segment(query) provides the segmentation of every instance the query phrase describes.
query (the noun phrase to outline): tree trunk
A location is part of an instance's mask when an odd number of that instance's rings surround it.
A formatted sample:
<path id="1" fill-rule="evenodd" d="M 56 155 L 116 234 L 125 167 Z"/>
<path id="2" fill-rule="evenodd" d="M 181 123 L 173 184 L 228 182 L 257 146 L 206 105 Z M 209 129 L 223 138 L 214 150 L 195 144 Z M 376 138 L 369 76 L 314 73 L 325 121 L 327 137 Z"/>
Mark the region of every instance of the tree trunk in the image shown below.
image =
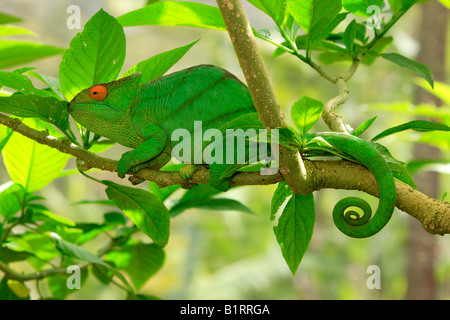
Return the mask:
<path id="1" fill-rule="evenodd" d="M 406 299 L 414 300 L 419 299 L 433 300 L 437 298 L 437 285 L 434 272 L 435 268 L 436 248 L 436 236 L 426 233 L 416 219 L 410 219 L 410 233 L 408 243 L 408 287 L 406 295 Z M 421 49 L 417 60 L 429 66 L 433 73 L 435 80 L 445 82 L 445 59 L 446 37 L 448 10 L 441 5 L 438 1 L 431 1 L 418 6 L 422 11 L 419 33 Z M 421 172 L 415 176 L 416 183 L 421 191 L 430 196 L 435 198 L 439 197 L 439 174 L 435 172 Z M 414 149 L 414 157 L 417 159 L 427 159 L 440 158 L 440 150 L 425 144 L 417 144 Z M 432 103 L 439 106 L 441 101 L 423 89 L 418 88 L 415 99 L 415 103 Z"/>

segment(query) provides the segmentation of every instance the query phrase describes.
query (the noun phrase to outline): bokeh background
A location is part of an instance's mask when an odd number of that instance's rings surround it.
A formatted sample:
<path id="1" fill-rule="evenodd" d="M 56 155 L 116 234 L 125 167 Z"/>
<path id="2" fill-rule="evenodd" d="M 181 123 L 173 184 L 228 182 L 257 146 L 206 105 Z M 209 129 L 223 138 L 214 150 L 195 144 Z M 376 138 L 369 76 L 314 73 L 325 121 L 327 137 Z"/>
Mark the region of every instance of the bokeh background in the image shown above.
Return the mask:
<path id="1" fill-rule="evenodd" d="M 344 196 L 354 195 L 363 196 L 375 208 L 379 200 L 359 192 L 326 190 L 314 193 L 317 211 L 316 224 L 312 241 L 295 276 L 291 274 L 283 259 L 272 229 L 275 222 L 269 221 L 270 203 L 275 186 L 242 187 L 227 193 L 227 197 L 238 199 L 254 210 L 255 215 L 241 213 L 200 210 L 189 210 L 171 220 L 171 237 L 165 250 L 166 258 L 163 268 L 147 282 L 140 292 L 165 299 L 405 299 L 418 297 L 426 291 L 428 299 L 450 299 L 450 248 L 448 236 L 430 236 L 423 230 L 418 222 L 403 212 L 396 210 L 391 221 L 383 231 L 370 239 L 351 239 L 340 233 L 334 226 L 331 215 L 334 204 Z M 379 58 L 372 66 L 362 66 L 349 83 L 350 97 L 348 102 L 337 110 L 353 128 L 371 117 L 378 116 L 374 124 L 364 135 L 367 139 L 387 128 L 411 120 L 417 116 L 412 105 L 417 100 L 419 88 L 414 74 Z M 184 27 L 144 26 L 124 28 L 127 38 L 127 53 L 123 73 L 138 62 L 164 51 L 201 39 L 171 71 L 175 71 L 198 64 L 214 64 L 229 70 L 243 80 L 243 76 L 226 32 Z M 79 30 L 69 30 L 65 24 L 70 15 L 66 11 L 71 4 L 81 8 L 81 26 L 101 8 L 116 17 L 145 5 L 146 1 L 106 0 L 47 0 L 43 1 L 1 0 L 0 11 L 20 17 L 24 20 L 17 24 L 34 31 L 37 35 L 21 37 L 65 48 Z M 262 41 L 258 41 L 282 108 L 290 122 L 290 106 L 303 95 L 325 101 L 337 94 L 337 88 L 322 78 L 313 70 L 294 57 L 286 54 L 275 59 L 271 57 L 275 48 Z M 46 205 L 55 213 L 78 222 L 96 222 L 102 219 L 106 207 L 92 205 L 72 206 L 75 201 L 105 199 L 104 187 L 77 174 L 55 180 L 40 193 L 48 199 Z M 388 52 L 398 52 L 413 59 L 418 58 L 423 48 L 424 19 L 430 3 L 416 5 L 389 33 L 395 38 Z M 407 132 L 382 141 L 400 161 L 408 162 L 419 156 L 413 144 L 428 141 L 439 150 L 441 158 L 449 158 L 450 142 L 444 137 Z M 124 299 L 126 293 L 113 286 L 104 286 L 92 276 L 69 299 Z M 438 41 L 446 53 L 443 61 L 432 60 L 431 67 L 445 83 L 449 74 L 448 27 L 448 23 L 435 24 L 427 32 L 429 37 L 445 36 Z M 277 35 L 272 21 L 260 11 L 243 0 L 251 24 L 258 30 L 268 30 L 276 39 Z M 448 166 L 439 166 L 430 183 L 439 199 L 450 186 Z M 27 64 L 37 68 L 37 72 L 57 77 L 61 55 Z M 380 266 L 381 273 L 381 289 L 369 290 L 366 282 L 369 276 L 366 269 L 372 265 Z M 125 148 L 116 146 L 105 152 L 104 156 L 118 159 Z M 325 67 L 337 74 L 349 67 L 344 62 Z M 95 252 L 108 239 L 100 237 L 97 243 L 88 243 L 87 248 Z M 5 167 L 0 162 L 0 183 L 9 181 Z M 96 177 L 127 183 L 116 179 L 115 174 L 95 173 Z M 421 181 L 429 181 L 429 174 L 420 174 L 415 180 L 421 188 Z M 18 270 L 31 271 L 28 265 L 12 264 Z M 322 131 L 327 129 L 320 120 L 313 130 Z M 446 14 L 448 10 L 436 1 L 430 1 L 437 7 Z M 449 107 L 444 105 L 439 110 L 449 117 Z M 194 1 L 216 6 L 215 0 Z M 73 158 L 66 169 L 75 167 Z M 430 104 L 440 103 L 429 97 Z M 45 286 L 41 290 L 45 297 Z"/>

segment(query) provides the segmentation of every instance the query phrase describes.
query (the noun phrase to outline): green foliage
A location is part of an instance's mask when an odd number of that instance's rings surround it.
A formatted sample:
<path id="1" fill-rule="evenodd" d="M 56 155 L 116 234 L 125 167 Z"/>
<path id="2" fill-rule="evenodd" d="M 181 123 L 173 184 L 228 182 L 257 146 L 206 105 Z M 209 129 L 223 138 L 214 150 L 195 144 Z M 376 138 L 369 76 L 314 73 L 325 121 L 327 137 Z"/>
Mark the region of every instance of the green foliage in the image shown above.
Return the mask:
<path id="1" fill-rule="evenodd" d="M 69 49 L 64 53 L 62 61 L 59 68 L 59 75 L 61 83 L 62 92 L 69 102 L 75 95 L 84 89 L 98 83 L 103 83 L 116 80 L 121 70 L 125 57 L 125 36 L 122 28 L 115 19 L 104 11 L 100 10 L 97 14 L 92 17 L 85 26 L 82 32 L 72 39 Z"/>
<path id="2" fill-rule="evenodd" d="M 119 285 L 130 299 L 155 298 L 138 293 L 149 279 L 162 268 L 165 260 L 164 246 L 168 244 L 170 232 L 170 218 L 192 209 L 235 211 L 254 214 L 253 210 L 237 200 L 220 197 L 221 192 L 208 185 L 201 185 L 185 191 L 179 185 L 159 188 L 156 183 L 149 183 L 149 191 L 104 180 L 95 180 L 107 187 L 105 200 L 82 200 L 78 204 L 113 207 L 115 211 L 106 211 L 101 223 L 80 223 L 64 218 L 63 213 L 53 212 L 38 192 L 62 175 L 69 156 L 0 126 L 0 149 L 11 181 L 0 186 L 0 260 L 4 263 L 26 261 L 37 273 L 65 268 L 81 261 L 83 265 L 81 276 L 83 281 L 91 274 L 104 285 L 117 285 L 114 279 L 118 278 L 123 285 Z M 5 96 L 0 97 L 0 111 L 21 118 L 25 124 L 59 138 L 62 132 L 65 137 L 93 152 L 100 152 L 114 144 L 88 132 L 76 123 L 81 139 L 80 144 L 70 128 L 66 103 L 82 90 L 94 84 L 116 80 L 122 72 L 126 49 L 124 26 L 161 25 L 198 27 L 222 31 L 226 29 L 218 8 L 198 3 L 148 0 L 147 6 L 115 18 L 101 9 L 86 23 L 82 32 L 71 40 L 68 50 L 28 41 L 2 39 L 6 36 L 28 35 L 33 33 L 21 27 L 0 25 L 0 68 L 8 68 L 46 57 L 64 53 L 59 69 L 59 78 L 53 78 L 27 68 L 11 71 L 0 71 L 0 87 L 7 87 Z M 253 30 L 256 37 L 274 45 L 274 57 L 288 52 L 314 68 L 312 60 L 316 51 L 322 63 L 352 62 L 357 59 L 370 66 L 379 57 L 411 70 L 424 79 L 420 84 L 435 87 L 434 93 L 449 104 L 449 85 L 435 82 L 428 67 L 396 53 L 384 53 L 393 40 L 385 34 L 417 2 L 412 0 L 389 0 L 394 15 L 382 21 L 380 32 L 372 33 L 352 15 L 368 17 L 367 6 L 379 5 L 383 13 L 388 13 L 381 0 L 311 0 L 305 1 L 283 0 L 249 0 L 276 23 L 282 42 Z M 273 231 L 289 268 L 294 275 L 306 252 L 312 237 L 315 221 L 314 195 L 293 194 L 285 182 L 280 182 L 272 198 L 270 220 L 278 219 Z M 297 129 L 281 130 L 280 144 L 301 152 L 303 158 L 335 157 L 358 162 L 351 156 L 322 137 L 309 133 L 323 112 L 324 104 L 320 101 L 304 96 L 292 105 L 291 117 Z M 121 77 L 137 72 L 142 72 L 142 83 L 161 77 L 191 49 L 197 41 L 159 54 L 137 63 Z M 405 163 L 395 158 L 384 145 L 371 143 L 387 164 L 395 178 L 416 187 L 410 174 L 431 165 L 448 164 L 445 160 L 426 161 Z M 415 120 L 383 131 L 375 136 L 372 141 L 406 130 L 443 133 L 450 130 L 446 124 Z M 23 282 L 4 278 L 0 281 L 0 299 L 29 299 L 28 287 Z M 65 299 L 72 291 L 66 287 L 67 274 L 57 272 L 45 279 L 51 295 L 43 298 Z M 236 119 L 221 129 L 238 128 L 262 128 L 257 116 L 253 114 Z M 222 178 L 230 178 L 244 166 L 211 166 L 211 172 Z M 105 235 L 110 242 L 95 254 L 86 248 Z M 353 134 L 359 137 L 370 128 L 376 116 L 357 126 Z M 0 13 L 0 24 L 18 22 L 19 18 Z M 46 89 L 36 89 L 30 76 L 45 84 Z M 425 108 L 420 110 L 428 115 L 436 111 Z M 169 166 L 162 170 L 179 170 L 179 166 Z M 20 233 L 13 232 L 19 226 L 25 230 Z"/>
<path id="3" fill-rule="evenodd" d="M 278 224 L 274 228 L 274 232 L 276 236 L 277 240 L 280 245 L 283 256 L 290 269 L 294 275 L 308 247 L 310 241 L 312 237 L 315 220 L 315 212 L 314 199 L 312 193 L 306 196 L 298 194 L 294 194 L 287 203 L 281 215 L 278 220 Z"/>
<path id="4" fill-rule="evenodd" d="M 161 1 L 125 14 L 117 18 L 117 21 L 124 26 L 157 25 L 186 26 L 222 30 L 226 30 L 222 17 L 218 8 L 198 3 L 179 1 Z"/>

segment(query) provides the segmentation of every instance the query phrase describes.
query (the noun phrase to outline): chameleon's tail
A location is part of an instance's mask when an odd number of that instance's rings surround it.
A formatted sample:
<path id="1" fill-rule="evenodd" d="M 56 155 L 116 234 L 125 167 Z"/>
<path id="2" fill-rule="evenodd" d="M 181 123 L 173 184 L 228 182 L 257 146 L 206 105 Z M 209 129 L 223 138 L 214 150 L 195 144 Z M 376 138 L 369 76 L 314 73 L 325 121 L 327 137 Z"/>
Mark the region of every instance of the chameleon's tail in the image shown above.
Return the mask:
<path id="1" fill-rule="evenodd" d="M 360 238 L 372 236 L 383 228 L 391 218 L 395 206 L 396 194 L 395 182 L 391 171 L 388 165 L 379 152 L 368 142 L 362 139 L 347 134 L 333 133 L 319 134 L 330 144 L 348 154 L 368 168 L 375 178 L 379 192 L 379 205 L 372 219 L 372 211 L 368 203 L 363 199 L 352 197 L 344 198 L 337 203 L 333 211 L 333 217 L 336 227 L 350 237 Z M 350 207 L 358 207 L 365 213 L 362 215 L 354 211 L 345 211 Z"/>

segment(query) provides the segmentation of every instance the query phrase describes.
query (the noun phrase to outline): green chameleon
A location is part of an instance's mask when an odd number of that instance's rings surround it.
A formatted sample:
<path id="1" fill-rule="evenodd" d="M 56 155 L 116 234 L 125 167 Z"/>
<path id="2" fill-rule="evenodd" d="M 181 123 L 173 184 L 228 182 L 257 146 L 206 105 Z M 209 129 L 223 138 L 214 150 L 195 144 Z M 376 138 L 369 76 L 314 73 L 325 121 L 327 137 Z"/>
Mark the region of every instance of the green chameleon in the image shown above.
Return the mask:
<path id="1" fill-rule="evenodd" d="M 80 92 L 68 105 L 69 112 L 77 122 L 98 135 L 106 137 L 133 150 L 124 153 L 118 163 L 117 169 L 119 177 L 123 178 L 126 174 L 136 172 L 145 166 L 159 171 L 171 158 L 172 150 L 178 141 L 173 142 L 170 137 L 175 130 L 184 129 L 194 135 L 194 121 L 202 121 L 202 133 L 211 128 L 219 128 L 240 117 L 256 112 L 247 87 L 233 75 L 227 71 L 218 67 L 206 65 L 200 65 L 177 72 L 147 83 L 140 84 L 141 74 L 137 73 L 112 82 L 95 85 Z M 370 206 L 364 201 L 358 198 L 345 198 L 336 205 L 333 215 L 337 227 L 346 234 L 353 237 L 366 237 L 378 232 L 388 221 L 392 213 L 395 202 L 395 188 L 391 172 L 378 152 L 364 140 L 349 135 L 328 133 L 323 133 L 323 137 L 332 145 L 341 149 L 359 162 L 367 166 L 376 179 L 380 192 L 380 204 L 374 218 L 370 220 Z M 223 184 L 220 170 L 210 170 L 210 184 L 225 192 L 229 187 L 229 180 Z M 348 206 L 358 206 L 366 212 L 361 219 L 355 218 L 355 213 L 343 213 Z M 189 179 L 195 172 L 196 166 L 184 166 L 180 172 L 183 179 Z M 193 138 L 192 150 L 195 142 Z"/>

